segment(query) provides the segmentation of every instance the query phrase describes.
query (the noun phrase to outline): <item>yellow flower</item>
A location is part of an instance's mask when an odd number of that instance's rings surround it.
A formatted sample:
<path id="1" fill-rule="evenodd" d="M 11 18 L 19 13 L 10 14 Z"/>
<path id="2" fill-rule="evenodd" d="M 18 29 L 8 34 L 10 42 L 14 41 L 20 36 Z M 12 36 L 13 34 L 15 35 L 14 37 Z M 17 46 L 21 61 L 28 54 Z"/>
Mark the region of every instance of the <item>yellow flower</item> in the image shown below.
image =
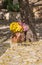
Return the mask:
<path id="1" fill-rule="evenodd" d="M 10 25 L 10 30 L 13 32 L 22 32 L 23 31 L 23 27 L 17 22 L 12 22 Z"/>

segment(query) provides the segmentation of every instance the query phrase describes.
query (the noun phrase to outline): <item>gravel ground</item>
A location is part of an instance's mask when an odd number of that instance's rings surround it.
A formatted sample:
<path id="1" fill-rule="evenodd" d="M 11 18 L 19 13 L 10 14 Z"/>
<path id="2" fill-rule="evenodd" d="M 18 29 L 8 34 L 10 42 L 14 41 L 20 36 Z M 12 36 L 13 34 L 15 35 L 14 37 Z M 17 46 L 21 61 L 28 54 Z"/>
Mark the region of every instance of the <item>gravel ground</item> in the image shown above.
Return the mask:
<path id="1" fill-rule="evenodd" d="M 22 45 L 20 45 L 16 43 L 11 43 L 10 49 L 9 47 L 4 54 L 0 57 L 0 65 L 42 65 L 42 41 L 38 41 L 40 42 L 27 43 L 26 42 L 26 46 L 23 42 Z"/>

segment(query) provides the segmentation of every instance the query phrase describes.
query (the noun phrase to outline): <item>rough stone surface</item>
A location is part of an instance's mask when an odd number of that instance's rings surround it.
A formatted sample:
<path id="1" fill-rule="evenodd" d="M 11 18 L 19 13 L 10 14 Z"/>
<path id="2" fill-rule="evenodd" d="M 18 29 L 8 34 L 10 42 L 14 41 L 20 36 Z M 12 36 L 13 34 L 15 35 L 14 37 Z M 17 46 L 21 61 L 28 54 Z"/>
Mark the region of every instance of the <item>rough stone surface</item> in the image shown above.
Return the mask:
<path id="1" fill-rule="evenodd" d="M 14 44 L 13 42 L 10 49 L 9 47 L 6 52 L 0 57 L 0 65 L 42 65 L 42 41 L 38 41 L 40 42 L 36 42 L 29 44 L 31 43 L 27 43 L 25 46 L 24 42 L 22 45 L 20 45 L 16 43 Z"/>

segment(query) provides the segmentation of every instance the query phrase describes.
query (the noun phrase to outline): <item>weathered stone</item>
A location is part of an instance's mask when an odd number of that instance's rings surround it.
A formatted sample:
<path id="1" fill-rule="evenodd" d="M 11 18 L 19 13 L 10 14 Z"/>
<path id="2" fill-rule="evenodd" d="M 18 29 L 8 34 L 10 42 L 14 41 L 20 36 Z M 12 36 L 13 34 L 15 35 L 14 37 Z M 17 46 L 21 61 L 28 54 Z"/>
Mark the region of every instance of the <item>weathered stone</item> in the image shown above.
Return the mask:
<path id="1" fill-rule="evenodd" d="M 26 41 L 34 41 L 33 36 L 33 34 L 31 30 L 29 29 L 26 34 Z"/>

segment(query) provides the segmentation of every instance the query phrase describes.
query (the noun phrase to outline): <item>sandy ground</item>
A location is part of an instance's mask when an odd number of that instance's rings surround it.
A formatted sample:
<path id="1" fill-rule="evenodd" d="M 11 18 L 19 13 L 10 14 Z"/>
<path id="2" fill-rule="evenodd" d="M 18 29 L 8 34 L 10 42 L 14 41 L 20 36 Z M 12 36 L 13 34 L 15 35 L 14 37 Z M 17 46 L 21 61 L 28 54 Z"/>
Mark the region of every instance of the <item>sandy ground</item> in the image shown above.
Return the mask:
<path id="1" fill-rule="evenodd" d="M 21 46 L 21 42 L 20 44 L 15 43 L 11 43 L 10 41 L 10 48 L 8 48 L 4 54 L 0 57 L 0 65 L 42 65 L 42 39 L 41 41 L 32 43 L 28 43 L 30 42 L 24 44 L 23 42 Z"/>

